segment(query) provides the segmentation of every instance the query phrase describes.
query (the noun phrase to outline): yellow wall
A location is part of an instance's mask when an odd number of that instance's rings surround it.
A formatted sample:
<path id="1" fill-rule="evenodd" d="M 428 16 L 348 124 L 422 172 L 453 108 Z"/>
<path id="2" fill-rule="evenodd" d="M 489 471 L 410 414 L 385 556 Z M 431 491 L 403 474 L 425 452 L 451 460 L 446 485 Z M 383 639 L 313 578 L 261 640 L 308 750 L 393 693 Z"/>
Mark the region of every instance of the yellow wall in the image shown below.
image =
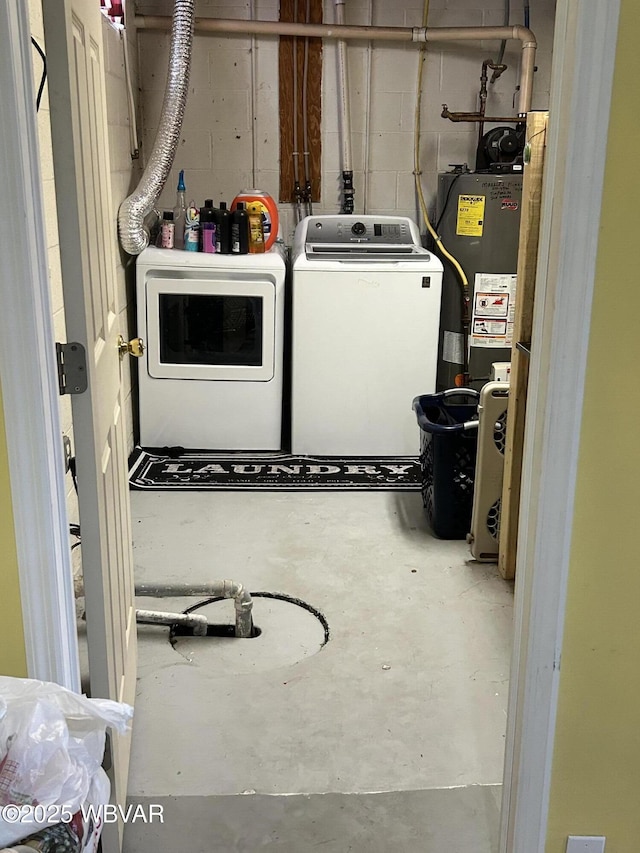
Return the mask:
<path id="1" fill-rule="evenodd" d="M 640 408 L 637 373 L 640 360 L 640 236 L 638 230 L 638 178 L 632 150 L 640 135 L 637 88 L 640 77 L 640 20 L 634 0 L 623 0 L 616 63 L 585 392 L 560 687 L 546 853 L 565 853 L 567 834 L 607 836 L 606 853 L 637 853 L 640 849 L 640 555 Z"/>
<path id="2" fill-rule="evenodd" d="M 0 596 L 0 674 L 23 677 L 27 676 L 23 631 L 23 627 L 12 506 L 8 467 L 4 418 L 1 393 L 0 388 L 0 588 L 2 592 Z"/>

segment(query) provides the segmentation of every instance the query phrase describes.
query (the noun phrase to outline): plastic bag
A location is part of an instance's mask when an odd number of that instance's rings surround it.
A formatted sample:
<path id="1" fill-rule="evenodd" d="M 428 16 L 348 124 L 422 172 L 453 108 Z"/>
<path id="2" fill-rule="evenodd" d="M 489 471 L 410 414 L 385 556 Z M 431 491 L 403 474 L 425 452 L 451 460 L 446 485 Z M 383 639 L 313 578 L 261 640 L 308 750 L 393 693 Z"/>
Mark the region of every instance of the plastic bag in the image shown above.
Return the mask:
<path id="1" fill-rule="evenodd" d="M 91 790 L 93 800 L 98 792 L 103 801 L 93 805 L 106 805 L 109 800 L 109 780 L 101 766 L 104 755 L 106 728 L 111 726 L 121 733 L 126 732 L 133 713 L 131 706 L 109 700 L 87 698 L 52 683 L 0 676 L 0 846 L 10 845 L 50 823 L 56 811 L 52 809 L 42 821 L 42 810 L 33 810 L 33 819 L 29 820 L 29 809 L 24 809 L 19 821 L 14 821 L 15 812 L 1 809 L 5 805 L 27 806 L 62 806 L 67 814 L 75 815 L 87 801 Z"/>

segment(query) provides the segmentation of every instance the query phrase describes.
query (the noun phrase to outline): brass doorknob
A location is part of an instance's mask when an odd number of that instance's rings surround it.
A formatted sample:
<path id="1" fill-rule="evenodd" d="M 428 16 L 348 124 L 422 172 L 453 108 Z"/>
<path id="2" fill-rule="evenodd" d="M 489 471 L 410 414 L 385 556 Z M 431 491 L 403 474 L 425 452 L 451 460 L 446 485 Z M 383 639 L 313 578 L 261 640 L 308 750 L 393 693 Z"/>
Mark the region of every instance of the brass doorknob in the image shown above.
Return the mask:
<path id="1" fill-rule="evenodd" d="M 135 338 L 127 342 L 122 335 L 118 335 L 118 350 L 120 359 L 123 359 L 126 354 L 128 354 L 139 359 L 142 356 L 145 350 L 145 345 L 143 339 L 139 338 Z"/>

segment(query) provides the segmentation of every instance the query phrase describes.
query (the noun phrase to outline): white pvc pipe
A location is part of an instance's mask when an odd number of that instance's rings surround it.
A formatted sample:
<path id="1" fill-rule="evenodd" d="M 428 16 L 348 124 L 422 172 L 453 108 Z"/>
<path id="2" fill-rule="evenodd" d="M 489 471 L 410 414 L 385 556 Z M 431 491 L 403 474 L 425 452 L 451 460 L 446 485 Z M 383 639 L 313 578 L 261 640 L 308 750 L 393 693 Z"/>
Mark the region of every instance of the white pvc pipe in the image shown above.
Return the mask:
<path id="1" fill-rule="evenodd" d="M 133 96 L 127 36 L 127 31 L 121 28 L 120 35 L 123 47 L 124 66 L 129 118 L 130 144 L 131 159 L 137 159 L 139 155 L 138 133 L 135 101 Z"/>
<path id="2" fill-rule="evenodd" d="M 416 33 L 415 41 L 437 42 L 466 41 L 480 39 L 519 40 L 522 45 L 522 59 L 520 72 L 518 113 L 525 113 L 530 111 L 532 98 L 537 43 L 534 33 L 529 29 L 523 26 L 487 27 L 465 28 L 460 27 L 438 28 L 425 28 Z"/>
<path id="3" fill-rule="evenodd" d="M 208 621 L 205 615 L 197 614 L 189 614 L 158 611 L 152 611 L 141 609 L 136 609 L 136 619 L 139 624 L 145 624 L 169 626 L 175 624 L 192 628 L 195 636 L 207 636 Z"/>
<path id="4" fill-rule="evenodd" d="M 337 46 L 338 78 L 337 83 L 340 114 L 340 129 L 342 152 L 342 171 L 353 171 L 352 162 L 351 120 L 350 105 L 350 97 L 346 43 L 345 39 L 338 39 Z M 345 0 L 335 0 L 335 15 L 337 26 L 344 26 L 345 16 Z"/>
<path id="5" fill-rule="evenodd" d="M 308 126 L 309 122 L 308 109 L 308 82 L 309 60 L 309 39 L 305 37 L 304 46 L 303 79 L 302 88 L 303 141 L 303 156 L 305 187 L 305 205 L 307 215 L 313 215 L 312 202 L 311 178 L 310 161 L 310 154 L 308 138 Z M 310 17 L 310 0 L 307 0 L 306 7 L 305 22 L 309 23 Z"/>
<path id="6" fill-rule="evenodd" d="M 373 44 L 370 42 L 367 49 L 367 55 L 365 77 L 365 100 L 364 153 L 363 176 L 363 214 L 368 214 L 368 201 L 370 177 L 369 178 L 370 166 L 370 127 L 371 103 L 371 81 Z M 373 18 L 373 0 L 369 0 L 368 13 L 369 26 L 372 26 Z"/>
<path id="7" fill-rule="evenodd" d="M 252 637 L 252 610 L 253 602 L 249 593 L 241 583 L 226 579 L 209 583 L 189 584 L 160 583 L 142 584 L 137 584 L 135 588 L 135 595 L 141 597 L 161 597 L 202 596 L 211 597 L 234 598 L 236 617 L 236 636 L 244 638 Z"/>
<path id="8" fill-rule="evenodd" d="M 321 24 L 311 24 L 271 21 L 255 21 L 207 18 L 197 18 L 195 25 L 196 33 L 227 33 L 313 37 L 349 40 L 412 42 L 416 43 L 433 42 L 496 40 L 519 40 L 522 45 L 522 58 L 520 80 L 520 94 L 518 112 L 527 113 L 531 107 L 535 54 L 537 44 L 534 32 L 523 26 L 426 28 L 422 27 L 408 28 L 394 28 Z M 170 19 L 163 16 L 136 16 L 135 23 L 139 29 L 165 30 L 170 27 Z"/>
<path id="9" fill-rule="evenodd" d="M 252 144 L 252 187 L 255 187 L 257 183 L 256 177 L 257 163 L 258 158 L 257 153 L 257 94 L 258 90 L 257 83 L 257 40 L 255 34 L 251 35 L 251 60 L 250 64 L 251 74 L 251 122 Z M 255 4 L 254 0 L 250 0 L 249 14 L 252 20 L 255 16 Z"/>

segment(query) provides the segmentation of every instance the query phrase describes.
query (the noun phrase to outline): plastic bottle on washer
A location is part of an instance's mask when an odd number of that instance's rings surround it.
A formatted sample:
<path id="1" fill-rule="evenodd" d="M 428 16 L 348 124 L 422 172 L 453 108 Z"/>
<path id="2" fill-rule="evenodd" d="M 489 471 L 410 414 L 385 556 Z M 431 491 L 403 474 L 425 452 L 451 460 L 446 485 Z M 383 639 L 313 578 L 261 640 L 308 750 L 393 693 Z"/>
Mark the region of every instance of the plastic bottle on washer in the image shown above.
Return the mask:
<path id="1" fill-rule="evenodd" d="M 221 200 L 219 209 L 216 212 L 216 252 L 223 254 L 231 254 L 231 236 L 230 211 L 227 210 L 227 204 Z"/>
<path id="2" fill-rule="evenodd" d="M 263 227 L 262 208 L 260 204 L 256 202 L 250 202 L 248 206 L 249 232 L 249 253 L 265 253 L 265 243 Z"/>
<path id="3" fill-rule="evenodd" d="M 200 224 L 202 251 L 206 253 L 216 253 L 216 224 L 215 220 L 216 214 L 212 199 L 206 199 L 204 206 L 200 210 Z"/>
<path id="4" fill-rule="evenodd" d="M 161 248 L 173 249 L 174 245 L 175 227 L 173 219 L 173 211 L 165 211 L 163 214 L 163 218 L 161 228 Z"/>
<path id="5" fill-rule="evenodd" d="M 237 254 L 247 254 L 249 251 L 249 232 L 248 215 L 245 209 L 245 204 L 241 201 L 231 215 L 231 243 L 232 253 Z"/>
<path id="6" fill-rule="evenodd" d="M 200 213 L 193 199 L 186 210 L 185 216 L 184 249 L 187 251 L 196 252 L 200 251 Z"/>

